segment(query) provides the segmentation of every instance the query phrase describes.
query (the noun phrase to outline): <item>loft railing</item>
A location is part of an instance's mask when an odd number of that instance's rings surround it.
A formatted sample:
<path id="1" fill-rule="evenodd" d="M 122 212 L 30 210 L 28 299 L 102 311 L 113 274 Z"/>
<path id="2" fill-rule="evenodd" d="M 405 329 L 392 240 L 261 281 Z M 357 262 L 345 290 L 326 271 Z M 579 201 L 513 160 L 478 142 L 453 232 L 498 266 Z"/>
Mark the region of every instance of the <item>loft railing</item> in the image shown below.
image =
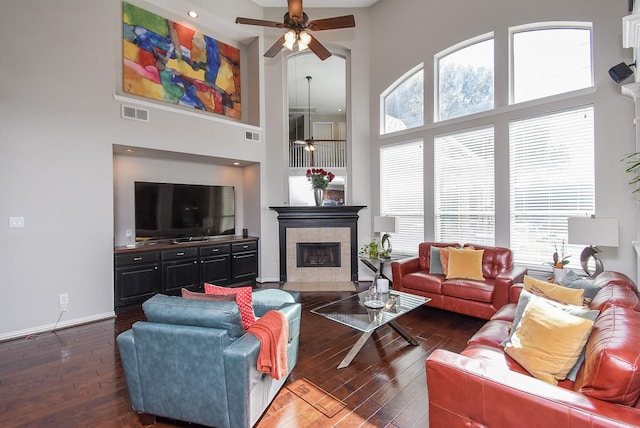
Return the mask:
<path id="1" fill-rule="evenodd" d="M 332 167 L 337 168 L 342 168 L 346 167 L 346 140 L 314 140 L 315 151 L 305 151 L 306 145 L 290 144 L 289 151 L 289 164 L 290 168 L 309 168 L 311 167 L 326 168 Z"/>

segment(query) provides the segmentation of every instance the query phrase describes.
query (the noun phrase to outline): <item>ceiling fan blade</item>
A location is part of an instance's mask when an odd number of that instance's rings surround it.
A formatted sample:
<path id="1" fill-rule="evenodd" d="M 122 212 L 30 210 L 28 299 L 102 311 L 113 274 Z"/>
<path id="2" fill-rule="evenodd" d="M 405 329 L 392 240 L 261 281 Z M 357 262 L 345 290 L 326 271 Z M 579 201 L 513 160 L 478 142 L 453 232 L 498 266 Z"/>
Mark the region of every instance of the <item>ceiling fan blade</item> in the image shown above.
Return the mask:
<path id="1" fill-rule="evenodd" d="M 264 53 L 264 56 L 267 57 L 271 58 L 276 56 L 280 51 L 283 47 L 283 42 L 284 44 L 285 38 L 283 34 L 271 47 L 271 48 Z"/>
<path id="2" fill-rule="evenodd" d="M 308 30 L 316 31 L 338 29 L 355 27 L 355 20 L 353 15 L 346 15 L 348 16 L 343 16 L 310 21 L 307 26 Z"/>
<path id="3" fill-rule="evenodd" d="M 309 35 L 311 36 L 311 40 L 308 46 L 310 50 L 314 52 L 318 57 L 319 58 L 324 61 L 332 55 L 330 51 L 328 51 L 313 35 Z"/>
<path id="4" fill-rule="evenodd" d="M 235 22 L 238 24 L 242 24 L 262 26 L 269 27 L 282 28 L 285 26 L 279 22 L 256 19 L 237 17 Z"/>
<path id="5" fill-rule="evenodd" d="M 302 22 L 303 16 L 303 11 L 302 0 L 288 0 L 288 10 L 290 18 L 297 17 L 301 20 L 299 21 Z"/>

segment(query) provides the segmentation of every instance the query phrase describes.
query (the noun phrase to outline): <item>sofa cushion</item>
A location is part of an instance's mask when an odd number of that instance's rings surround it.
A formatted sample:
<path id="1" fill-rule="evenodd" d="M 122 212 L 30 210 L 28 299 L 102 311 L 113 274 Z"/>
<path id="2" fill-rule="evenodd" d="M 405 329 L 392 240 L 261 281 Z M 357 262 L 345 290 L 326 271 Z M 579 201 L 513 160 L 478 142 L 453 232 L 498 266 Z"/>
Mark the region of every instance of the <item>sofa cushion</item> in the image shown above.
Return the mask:
<path id="1" fill-rule="evenodd" d="M 532 299 L 544 299 L 544 298 L 536 296 L 522 289 L 519 300 L 514 313 L 513 326 L 514 326 L 508 336 L 502 344 L 504 347 L 508 344 L 513 334 L 523 315 L 525 308 Z M 552 305 L 572 315 L 578 316 L 592 321 L 596 320 L 599 314 L 599 310 L 592 310 L 581 306 L 569 305 L 551 301 L 547 301 Z M 567 375 L 570 380 L 575 381 L 577 373 L 585 358 L 584 346 L 577 361 Z"/>
<path id="2" fill-rule="evenodd" d="M 443 274 L 441 258 L 440 257 L 440 249 L 434 246 L 430 246 L 430 258 L 429 273 L 434 274 Z"/>
<path id="3" fill-rule="evenodd" d="M 231 301 L 236 302 L 236 295 L 235 293 L 224 295 L 219 295 L 211 294 L 196 292 L 191 291 L 185 288 L 181 288 L 181 296 L 182 298 L 198 300 L 224 301 Z"/>
<path id="4" fill-rule="evenodd" d="M 596 320 L 593 331 L 586 347 L 586 358 L 582 369 L 579 373 L 575 386 L 575 390 L 587 396 L 610 402 L 631 406 L 635 404 L 640 396 L 640 313 L 627 308 L 609 306 Z"/>
<path id="5" fill-rule="evenodd" d="M 485 279 L 482 272 L 482 262 L 484 250 L 459 249 L 451 248 L 449 250 L 449 259 L 447 279 L 451 279 L 455 278 L 462 279 L 468 279 L 482 281 Z"/>
<path id="6" fill-rule="evenodd" d="M 516 303 L 509 303 L 498 310 L 490 319 L 493 320 L 502 320 L 512 322 L 514 321 L 517 305 Z"/>
<path id="7" fill-rule="evenodd" d="M 584 294 L 583 299 L 588 299 L 589 303 L 591 300 L 597 293 L 602 287 L 602 285 L 596 283 L 592 280 L 582 277 L 578 275 L 572 270 L 568 270 L 564 278 L 560 282 L 560 284 L 566 287 L 576 289 L 584 289 Z"/>
<path id="8" fill-rule="evenodd" d="M 584 289 L 573 289 L 543 281 L 525 275 L 524 280 L 524 289 L 530 293 L 552 300 L 558 301 L 562 303 L 579 306 L 583 304 Z"/>
<path id="9" fill-rule="evenodd" d="M 236 294 L 236 302 L 239 307 L 242 318 L 242 323 L 245 330 L 247 330 L 249 326 L 255 322 L 255 315 L 252 306 L 252 287 L 239 287 L 231 288 L 216 286 L 211 284 L 205 283 L 204 286 L 205 293 L 219 295 L 232 294 Z"/>
<path id="10" fill-rule="evenodd" d="M 403 288 L 418 290 L 425 292 L 437 294 L 442 294 L 442 283 L 445 277 L 437 274 L 433 275 L 422 271 L 408 274 L 403 277 Z"/>
<path id="11" fill-rule="evenodd" d="M 238 305 L 232 301 L 213 301 L 186 299 L 176 296 L 169 296 L 157 294 L 143 303 L 142 307 L 148 322 L 155 323 L 214 328 L 225 330 L 232 341 L 240 337 L 244 334 L 241 317 Z"/>
<path id="12" fill-rule="evenodd" d="M 617 306 L 632 309 L 636 311 L 640 311 L 640 300 L 636 292 L 623 286 L 615 285 L 610 285 L 602 288 L 591 301 L 590 306 L 591 309 L 596 309 L 602 312 L 610 306 Z"/>
<path id="13" fill-rule="evenodd" d="M 477 301 L 491 304 L 494 290 L 494 280 L 477 281 L 466 279 L 448 279 L 442 283 L 441 293 L 444 295 L 472 301 Z"/>
<path id="14" fill-rule="evenodd" d="M 564 379 L 575 364 L 588 338 L 594 323 L 590 320 L 572 315 L 558 308 L 543 299 L 531 299 L 524 311 L 522 318 L 505 349 L 506 353 L 519 363 L 536 378 L 555 385 L 558 380 Z"/>
<path id="15" fill-rule="evenodd" d="M 510 249 L 502 247 L 494 247 L 477 245 L 465 244 L 465 248 L 474 248 L 477 250 L 484 250 L 482 265 L 483 269 L 483 276 L 486 278 L 496 278 L 497 276 L 513 266 L 513 262 L 512 253 Z"/>
<path id="16" fill-rule="evenodd" d="M 512 324 L 511 321 L 501 320 L 493 320 L 486 323 L 467 341 L 468 346 L 486 346 L 498 349 L 503 352 L 503 343 L 510 334 Z"/>

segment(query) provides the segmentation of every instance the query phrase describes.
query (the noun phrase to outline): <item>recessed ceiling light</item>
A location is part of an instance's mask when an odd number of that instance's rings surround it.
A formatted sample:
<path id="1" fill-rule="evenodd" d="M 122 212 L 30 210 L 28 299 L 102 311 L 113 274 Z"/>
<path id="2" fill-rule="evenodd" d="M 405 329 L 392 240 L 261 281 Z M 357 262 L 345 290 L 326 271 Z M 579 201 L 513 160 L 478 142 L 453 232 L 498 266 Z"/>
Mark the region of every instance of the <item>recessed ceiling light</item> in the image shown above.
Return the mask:
<path id="1" fill-rule="evenodd" d="M 189 12 L 188 10 L 188 14 L 191 18 L 195 18 L 194 19 L 198 17 L 198 13 L 196 11 L 192 10 L 190 10 Z"/>
<path id="2" fill-rule="evenodd" d="M 338 108 L 338 112 L 342 112 L 342 109 L 340 108 Z"/>
<path id="3" fill-rule="evenodd" d="M 233 165 L 238 166 L 240 165 L 240 162 L 233 162 Z"/>
<path id="4" fill-rule="evenodd" d="M 129 153 L 133 153 L 134 151 L 133 149 L 129 148 L 125 150 L 125 151 Z"/>

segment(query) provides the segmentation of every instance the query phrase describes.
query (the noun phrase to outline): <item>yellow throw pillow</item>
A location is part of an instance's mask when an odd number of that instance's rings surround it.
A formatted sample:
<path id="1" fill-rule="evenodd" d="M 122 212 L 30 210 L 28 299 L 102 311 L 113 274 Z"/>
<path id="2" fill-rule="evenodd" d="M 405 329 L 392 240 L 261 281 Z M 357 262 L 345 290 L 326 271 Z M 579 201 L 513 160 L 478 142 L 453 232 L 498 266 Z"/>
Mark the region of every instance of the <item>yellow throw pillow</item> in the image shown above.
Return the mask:
<path id="1" fill-rule="evenodd" d="M 584 305 L 583 304 L 584 289 L 574 289 L 539 280 L 525 275 L 524 280 L 524 289 L 532 294 L 562 303 L 580 306 Z"/>
<path id="2" fill-rule="evenodd" d="M 446 279 L 458 278 L 462 279 L 483 280 L 485 279 L 482 271 L 482 262 L 484 250 L 462 249 L 449 248 L 448 272 L 446 275 Z"/>
<path id="3" fill-rule="evenodd" d="M 509 344 L 505 345 L 505 352 L 520 364 L 533 376 L 543 381 L 556 385 L 558 380 L 565 379 L 568 373 L 577 361 L 588 338 L 594 324 L 591 320 L 572 315 L 556 307 L 543 299 L 530 300 L 526 307 L 523 316 L 514 333 Z"/>

